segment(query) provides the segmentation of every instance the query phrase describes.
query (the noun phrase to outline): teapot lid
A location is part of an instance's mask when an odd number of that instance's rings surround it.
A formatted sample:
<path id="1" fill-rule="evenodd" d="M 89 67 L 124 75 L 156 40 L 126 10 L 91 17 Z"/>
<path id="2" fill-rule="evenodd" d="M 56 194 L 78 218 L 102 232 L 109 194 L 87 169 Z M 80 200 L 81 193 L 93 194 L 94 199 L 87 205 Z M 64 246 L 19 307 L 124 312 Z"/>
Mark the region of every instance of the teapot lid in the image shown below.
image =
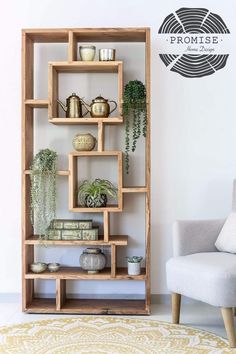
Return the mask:
<path id="1" fill-rule="evenodd" d="M 69 99 L 73 97 L 75 98 L 79 98 L 79 96 L 75 95 L 77 94 L 73 92 L 68 98 Z"/>
<path id="2" fill-rule="evenodd" d="M 97 254 L 101 253 L 101 249 L 99 248 L 85 248 L 87 249 L 83 251 L 83 253 L 92 254 Z"/>
<path id="3" fill-rule="evenodd" d="M 107 102 L 108 100 L 102 97 L 101 94 L 100 95 L 96 97 L 96 98 L 91 101 L 95 102 Z"/>

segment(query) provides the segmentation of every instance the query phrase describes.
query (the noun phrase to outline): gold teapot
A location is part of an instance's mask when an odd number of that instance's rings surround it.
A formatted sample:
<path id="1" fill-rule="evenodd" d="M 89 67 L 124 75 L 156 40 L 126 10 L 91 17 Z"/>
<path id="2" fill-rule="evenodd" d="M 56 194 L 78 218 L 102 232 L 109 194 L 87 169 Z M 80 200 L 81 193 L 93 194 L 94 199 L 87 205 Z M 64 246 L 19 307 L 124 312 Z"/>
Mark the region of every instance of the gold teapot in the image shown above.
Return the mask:
<path id="1" fill-rule="evenodd" d="M 99 96 L 92 100 L 92 102 L 89 106 L 82 98 L 81 100 L 83 104 L 90 113 L 91 117 L 96 118 L 101 118 L 108 117 L 117 107 L 117 103 L 114 101 L 103 98 L 100 94 Z M 114 103 L 115 107 L 110 112 L 110 106 L 108 102 Z"/>
<path id="2" fill-rule="evenodd" d="M 61 107 L 66 113 L 66 117 L 69 118 L 77 118 L 82 117 L 89 111 L 86 111 L 86 113 L 82 114 L 82 105 L 80 97 L 78 96 L 74 93 L 72 93 L 72 95 L 67 98 L 66 101 L 66 105 L 64 104 L 59 100 L 57 100 Z"/>

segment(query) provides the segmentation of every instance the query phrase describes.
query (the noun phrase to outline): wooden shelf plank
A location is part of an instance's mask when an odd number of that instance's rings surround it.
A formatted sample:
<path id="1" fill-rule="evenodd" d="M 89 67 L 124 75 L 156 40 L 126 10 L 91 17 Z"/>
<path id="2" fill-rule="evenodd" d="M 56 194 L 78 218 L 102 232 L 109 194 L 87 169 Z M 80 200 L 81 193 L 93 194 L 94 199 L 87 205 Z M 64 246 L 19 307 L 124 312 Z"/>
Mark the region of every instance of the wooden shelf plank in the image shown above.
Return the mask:
<path id="1" fill-rule="evenodd" d="M 67 170 L 59 170 L 58 172 L 57 170 L 57 175 L 62 176 L 69 176 L 69 173 L 71 173 Z M 24 174 L 27 175 L 31 174 L 31 170 L 26 170 L 25 169 Z"/>
<path id="2" fill-rule="evenodd" d="M 73 156 L 79 156 L 77 157 L 84 156 L 118 156 L 122 155 L 122 151 L 112 151 L 107 150 L 103 151 L 73 151 L 69 154 Z"/>
<path id="3" fill-rule="evenodd" d="M 122 193 L 146 193 L 147 191 L 147 187 L 123 187 L 122 189 Z"/>
<path id="4" fill-rule="evenodd" d="M 128 236 L 126 235 L 115 235 L 109 236 L 109 240 L 108 242 L 104 241 L 104 236 L 99 236 L 99 240 L 95 241 L 67 240 L 40 240 L 36 234 L 29 239 L 25 240 L 24 244 L 29 245 L 41 245 L 45 244 L 45 245 L 66 246 L 84 246 L 88 245 L 99 246 L 109 246 L 113 244 L 117 245 L 118 246 L 127 246 L 128 242 Z"/>
<path id="5" fill-rule="evenodd" d="M 123 122 L 123 117 L 116 117 L 98 118 L 84 117 L 82 118 L 55 118 L 49 119 L 49 122 L 56 125 L 96 125 L 100 123 L 109 124 L 109 125 L 118 124 L 122 124 Z"/>
<path id="6" fill-rule="evenodd" d="M 106 268 L 98 273 L 94 274 L 90 274 L 86 271 L 79 267 L 61 267 L 58 272 L 52 272 L 46 271 L 42 273 L 37 274 L 30 271 L 25 275 L 25 279 L 62 279 L 79 280 L 77 279 L 86 280 L 145 280 L 146 277 L 145 272 L 145 268 L 143 268 L 140 275 L 136 275 L 134 276 L 128 275 L 127 268 L 116 268 L 116 276 L 114 277 L 111 276 L 111 268 Z"/>
<path id="7" fill-rule="evenodd" d="M 34 43 L 64 43 L 68 42 L 68 33 L 69 33 L 68 29 L 64 29 L 58 28 L 60 29 L 24 29 L 22 30 L 22 34 L 28 36 L 33 42 Z"/>
<path id="8" fill-rule="evenodd" d="M 86 72 L 95 73 L 118 73 L 118 69 L 120 64 L 122 65 L 123 61 L 83 61 L 63 62 L 57 61 L 59 62 L 49 62 L 48 64 L 54 68 L 57 72 L 62 73 L 88 73 Z"/>
<path id="9" fill-rule="evenodd" d="M 68 42 L 69 38 L 69 33 L 70 31 L 75 35 L 78 42 L 142 42 L 146 43 L 146 33 L 149 28 L 142 28 L 73 28 L 55 29 L 24 29 L 23 33 L 27 35 L 31 38 L 33 42 L 37 43 L 45 43 Z"/>
<path id="10" fill-rule="evenodd" d="M 147 314 L 145 306 L 145 300 L 130 300 L 118 299 L 114 300 L 106 299 L 67 299 L 61 309 L 61 312 L 66 313 L 89 314 L 132 314 Z"/>
<path id="11" fill-rule="evenodd" d="M 32 99 L 27 99 L 26 101 L 25 99 L 25 104 L 28 106 L 35 108 L 48 108 L 49 101 L 48 100 Z"/>
<path id="12" fill-rule="evenodd" d="M 88 314 L 127 314 L 133 315 L 134 314 L 138 314 L 142 315 L 149 314 L 148 310 L 146 308 L 145 300 L 129 299 L 131 300 L 121 299 L 66 299 L 60 310 L 56 310 L 56 303 L 55 299 L 35 298 L 37 299 L 33 299 L 31 303 L 26 306 L 26 312 L 31 313 L 53 313 Z"/>
<path id="13" fill-rule="evenodd" d="M 106 207 L 92 208 L 85 207 L 81 206 L 74 207 L 69 209 L 69 211 L 73 212 L 77 212 L 84 213 L 82 212 L 89 213 L 100 213 L 105 211 L 112 212 L 121 212 L 122 210 L 122 208 L 117 205 L 111 204 L 107 204 L 107 206 Z"/>
<path id="14" fill-rule="evenodd" d="M 55 313 L 56 311 L 56 299 L 52 298 L 34 298 L 30 304 L 26 305 L 26 309 L 25 310 L 26 312 L 37 313 Z"/>

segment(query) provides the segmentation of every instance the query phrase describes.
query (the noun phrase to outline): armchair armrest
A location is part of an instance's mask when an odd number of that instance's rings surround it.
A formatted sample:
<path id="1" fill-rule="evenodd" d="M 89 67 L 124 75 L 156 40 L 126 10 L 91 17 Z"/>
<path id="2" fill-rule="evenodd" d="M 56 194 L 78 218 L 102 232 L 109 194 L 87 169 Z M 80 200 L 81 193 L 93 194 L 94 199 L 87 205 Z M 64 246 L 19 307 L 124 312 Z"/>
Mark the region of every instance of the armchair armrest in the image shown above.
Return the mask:
<path id="1" fill-rule="evenodd" d="M 183 220 L 174 222 L 173 235 L 173 248 L 174 256 L 182 256 L 195 253 L 206 252 L 216 252 L 215 242 L 224 224 L 225 220 L 222 219 L 218 220 Z"/>

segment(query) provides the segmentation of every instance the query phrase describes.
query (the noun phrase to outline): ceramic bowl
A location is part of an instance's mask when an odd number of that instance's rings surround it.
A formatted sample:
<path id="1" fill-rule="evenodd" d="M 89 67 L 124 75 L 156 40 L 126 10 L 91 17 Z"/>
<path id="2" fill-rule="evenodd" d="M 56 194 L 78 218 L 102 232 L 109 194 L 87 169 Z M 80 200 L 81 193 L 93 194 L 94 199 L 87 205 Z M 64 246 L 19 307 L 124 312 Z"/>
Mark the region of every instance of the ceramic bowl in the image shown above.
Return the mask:
<path id="1" fill-rule="evenodd" d="M 31 271 L 34 273 L 41 273 L 45 271 L 47 267 L 47 264 L 42 262 L 34 262 L 36 263 L 32 263 L 30 266 Z"/>
<path id="2" fill-rule="evenodd" d="M 48 270 L 51 272 L 57 272 L 60 268 L 60 264 L 58 263 L 49 263 L 48 266 Z"/>

